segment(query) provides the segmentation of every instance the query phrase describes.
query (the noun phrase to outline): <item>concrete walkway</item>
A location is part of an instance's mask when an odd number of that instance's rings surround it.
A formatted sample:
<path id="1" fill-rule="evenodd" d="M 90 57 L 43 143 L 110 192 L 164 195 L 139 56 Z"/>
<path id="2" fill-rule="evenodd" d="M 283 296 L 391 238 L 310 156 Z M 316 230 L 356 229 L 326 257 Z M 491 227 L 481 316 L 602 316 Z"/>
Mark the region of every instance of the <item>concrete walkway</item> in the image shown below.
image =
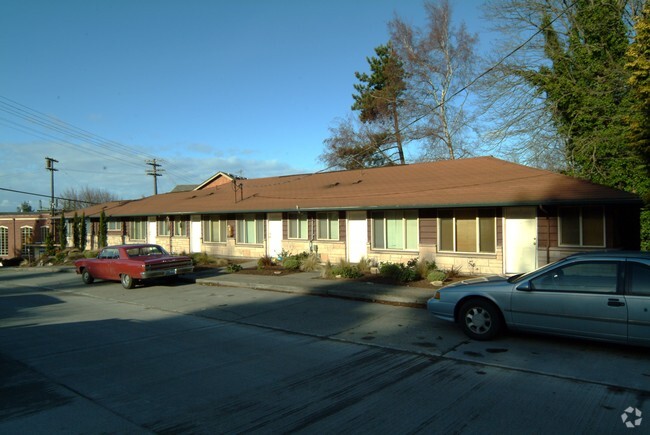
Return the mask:
<path id="1" fill-rule="evenodd" d="M 428 289 L 423 288 L 358 282 L 353 280 L 339 279 L 322 279 L 319 272 L 306 272 L 275 275 L 255 275 L 243 273 L 228 273 L 223 269 L 216 269 L 212 271 L 199 271 L 186 277 L 194 276 L 197 284 L 248 288 L 262 290 L 345 298 L 349 299 L 423 307 L 426 305 L 426 301 L 434 295 L 436 287 L 432 286 Z"/>

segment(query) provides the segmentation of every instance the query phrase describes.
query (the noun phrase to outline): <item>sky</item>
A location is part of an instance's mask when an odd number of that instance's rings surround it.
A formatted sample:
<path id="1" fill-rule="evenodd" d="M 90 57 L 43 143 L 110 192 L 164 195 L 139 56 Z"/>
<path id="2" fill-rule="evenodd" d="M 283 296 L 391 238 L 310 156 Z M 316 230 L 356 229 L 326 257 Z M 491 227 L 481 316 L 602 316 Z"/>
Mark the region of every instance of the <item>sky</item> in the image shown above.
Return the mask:
<path id="1" fill-rule="evenodd" d="M 67 189 L 103 189 L 122 199 L 135 199 L 154 194 L 154 177 L 146 175 L 148 161 L 157 160 L 164 172 L 157 178 L 159 194 L 182 184 L 198 184 L 221 171 L 249 178 L 316 172 L 327 168 L 318 160 L 331 127 L 351 113 L 354 71 L 369 71 L 366 57 L 374 55 L 374 48 L 389 41 L 388 23 L 395 15 L 418 28 L 427 21 L 422 0 L 3 0 L 0 7 L 0 212 L 13 212 L 26 200 L 36 209 L 49 207 L 51 173 L 45 169 L 45 157 L 55 158 L 54 196 L 61 196 Z M 456 22 L 464 19 L 469 31 L 481 36 L 489 26 L 480 19 L 482 0 L 451 1 Z M 44 198 L 14 191 L 42 194 Z"/>

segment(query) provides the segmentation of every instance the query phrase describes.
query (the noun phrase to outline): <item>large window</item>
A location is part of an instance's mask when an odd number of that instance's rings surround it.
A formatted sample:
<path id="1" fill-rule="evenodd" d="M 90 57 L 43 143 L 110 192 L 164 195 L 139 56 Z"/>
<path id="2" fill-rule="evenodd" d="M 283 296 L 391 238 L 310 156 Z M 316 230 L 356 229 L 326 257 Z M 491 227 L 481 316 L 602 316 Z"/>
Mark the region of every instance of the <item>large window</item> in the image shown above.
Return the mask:
<path id="1" fill-rule="evenodd" d="M 157 221 L 157 232 L 158 236 L 169 236 L 170 234 L 170 222 L 166 220 L 161 220 Z"/>
<path id="2" fill-rule="evenodd" d="M 29 251 L 28 247 L 27 245 L 32 243 L 33 235 L 33 229 L 30 227 L 22 227 L 21 230 L 21 238 L 22 254 L 24 255 L 28 255 Z"/>
<path id="3" fill-rule="evenodd" d="M 130 230 L 129 235 L 130 239 L 135 240 L 146 240 L 146 236 L 147 222 L 146 220 L 138 220 L 130 222 Z"/>
<path id="4" fill-rule="evenodd" d="M 9 254 L 8 243 L 8 228 L 6 227 L 0 227 L 0 255 L 4 256 L 8 256 Z"/>
<path id="5" fill-rule="evenodd" d="M 40 228 L 40 242 L 42 243 L 46 243 L 48 236 L 50 233 L 50 229 L 48 226 L 44 226 Z"/>
<path id="6" fill-rule="evenodd" d="M 318 225 L 317 230 L 317 238 L 323 240 L 339 240 L 339 216 L 338 212 L 323 212 L 317 214 Z"/>
<path id="7" fill-rule="evenodd" d="M 174 221 L 174 230 L 173 235 L 177 237 L 187 237 L 187 234 L 188 222 L 189 221 L 178 218 L 177 217 Z"/>
<path id="8" fill-rule="evenodd" d="M 288 237 L 291 239 L 308 239 L 308 219 L 306 213 L 293 212 L 288 214 Z"/>
<path id="9" fill-rule="evenodd" d="M 110 231 L 118 231 L 122 229 L 122 223 L 119 221 L 113 220 L 109 220 L 107 223 L 107 230 Z"/>
<path id="10" fill-rule="evenodd" d="M 584 246 L 603 247 L 605 244 L 605 221 L 602 207 L 561 207 L 559 211 L 560 245 L 565 246 Z"/>
<path id="11" fill-rule="evenodd" d="M 246 244 L 259 244 L 263 243 L 264 237 L 264 219 L 254 214 L 244 214 L 242 215 L 237 215 L 237 228 L 236 239 L 237 243 Z"/>
<path id="12" fill-rule="evenodd" d="M 205 242 L 226 242 L 226 237 L 227 223 L 226 219 L 219 216 L 213 216 L 203 221 L 203 238 Z"/>
<path id="13" fill-rule="evenodd" d="M 418 214 L 415 210 L 397 211 L 372 212 L 372 233 L 373 249 L 379 249 L 412 250 L 417 250 L 418 246 Z"/>
<path id="14" fill-rule="evenodd" d="M 496 221 L 494 209 L 457 209 L 455 210 L 443 210 L 439 212 L 439 250 L 452 252 L 491 253 L 496 252 Z"/>

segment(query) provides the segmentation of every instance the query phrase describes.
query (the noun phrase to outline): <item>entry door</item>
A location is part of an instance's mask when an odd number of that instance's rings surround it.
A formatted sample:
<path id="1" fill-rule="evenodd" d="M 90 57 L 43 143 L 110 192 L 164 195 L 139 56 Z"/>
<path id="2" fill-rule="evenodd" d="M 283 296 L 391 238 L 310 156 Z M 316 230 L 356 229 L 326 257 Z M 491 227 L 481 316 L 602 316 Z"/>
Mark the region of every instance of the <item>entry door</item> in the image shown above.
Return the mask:
<path id="1" fill-rule="evenodd" d="M 190 249 L 191 253 L 201 253 L 201 238 L 202 234 L 201 227 L 201 215 L 192 215 L 190 222 Z"/>
<path id="2" fill-rule="evenodd" d="M 147 229 L 148 227 L 147 242 L 150 243 L 156 243 L 157 233 L 157 222 L 155 217 L 150 217 L 148 218 Z"/>
<path id="3" fill-rule="evenodd" d="M 267 232 L 268 236 L 267 243 L 267 255 L 273 258 L 277 258 L 280 254 L 282 250 L 283 229 L 282 222 L 282 213 L 269 213 L 267 217 L 268 227 Z"/>
<path id="4" fill-rule="evenodd" d="M 513 207 L 505 209 L 505 220 L 504 243 L 505 273 L 512 274 L 523 273 L 534 270 L 537 266 L 537 230 L 536 207 Z"/>
<path id="5" fill-rule="evenodd" d="M 363 258 L 367 256 L 368 231 L 367 226 L 366 212 L 362 211 L 351 211 L 347 213 L 347 231 L 346 240 L 348 261 L 352 263 L 358 263 Z"/>

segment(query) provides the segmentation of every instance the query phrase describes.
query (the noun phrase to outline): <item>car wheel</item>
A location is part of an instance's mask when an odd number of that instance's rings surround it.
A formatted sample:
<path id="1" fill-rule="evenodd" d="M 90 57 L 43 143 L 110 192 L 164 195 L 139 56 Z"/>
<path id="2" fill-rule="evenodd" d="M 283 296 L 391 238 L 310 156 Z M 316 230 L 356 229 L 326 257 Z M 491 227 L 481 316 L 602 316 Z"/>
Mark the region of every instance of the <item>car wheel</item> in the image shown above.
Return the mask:
<path id="1" fill-rule="evenodd" d="M 122 286 L 126 289 L 132 289 L 134 286 L 134 281 L 132 277 L 127 274 L 122 274 L 121 277 L 121 282 Z"/>
<path id="2" fill-rule="evenodd" d="M 496 306 L 492 303 L 482 299 L 471 299 L 463 304 L 460 310 L 460 315 L 459 319 L 462 324 L 463 329 L 466 335 L 475 340 L 489 340 L 495 337 L 501 332 L 503 325 L 500 314 Z"/>
<path id="3" fill-rule="evenodd" d="M 94 278 L 87 269 L 84 269 L 81 274 L 82 280 L 85 284 L 91 284 L 94 282 Z"/>

